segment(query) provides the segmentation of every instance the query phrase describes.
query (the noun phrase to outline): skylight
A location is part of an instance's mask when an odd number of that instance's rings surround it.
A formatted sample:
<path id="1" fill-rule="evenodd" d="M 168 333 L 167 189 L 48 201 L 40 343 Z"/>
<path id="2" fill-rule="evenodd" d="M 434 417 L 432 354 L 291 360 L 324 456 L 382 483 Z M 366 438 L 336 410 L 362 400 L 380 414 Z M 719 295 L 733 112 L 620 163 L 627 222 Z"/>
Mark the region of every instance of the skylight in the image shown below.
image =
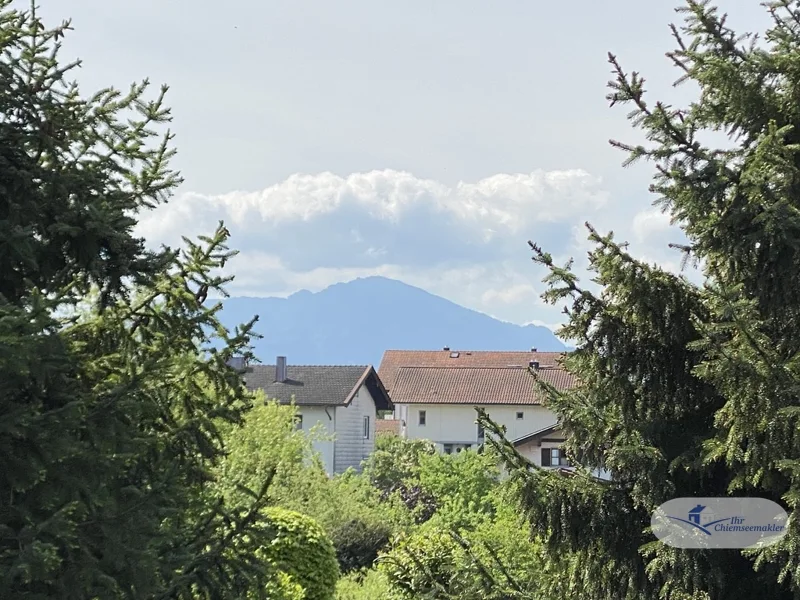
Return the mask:
<path id="1" fill-rule="evenodd" d="M 459 352 L 451 352 L 450 354 L 450 358 L 458 358 L 459 356 Z"/>

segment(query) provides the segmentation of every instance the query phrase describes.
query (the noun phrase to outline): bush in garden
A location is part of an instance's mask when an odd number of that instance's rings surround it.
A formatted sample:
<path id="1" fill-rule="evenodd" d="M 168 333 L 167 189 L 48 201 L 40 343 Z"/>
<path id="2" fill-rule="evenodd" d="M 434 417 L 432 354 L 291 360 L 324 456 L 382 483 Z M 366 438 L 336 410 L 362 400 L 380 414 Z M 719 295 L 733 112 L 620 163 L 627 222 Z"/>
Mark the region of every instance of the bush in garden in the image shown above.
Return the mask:
<path id="1" fill-rule="evenodd" d="M 379 569 L 387 578 L 394 593 L 405 599 L 412 600 L 422 597 L 437 597 L 446 592 L 457 595 L 466 590 L 468 586 L 464 581 L 469 578 L 463 568 L 460 549 L 448 531 L 438 528 L 426 528 L 402 539 L 379 563 Z"/>
<path id="2" fill-rule="evenodd" d="M 436 511 L 437 507 L 436 500 L 431 494 L 427 492 L 419 485 L 410 485 L 401 482 L 394 485 L 381 494 L 381 500 L 385 501 L 389 501 L 394 498 L 398 498 L 411 513 L 416 524 L 421 524 L 429 520 Z"/>
<path id="3" fill-rule="evenodd" d="M 432 498 L 436 513 L 435 518 L 456 529 L 473 528 L 481 521 L 492 516 L 495 509 L 494 497 L 499 485 L 498 457 L 491 450 L 481 454 L 470 449 L 456 454 L 447 455 L 438 453 L 421 457 L 418 473 L 419 485 L 423 492 Z"/>
<path id="4" fill-rule="evenodd" d="M 332 541 L 336 550 L 336 555 L 342 572 L 347 573 L 361 569 L 371 567 L 377 558 L 380 551 L 388 545 L 392 535 L 392 529 L 388 524 L 374 519 L 357 517 L 341 524 L 331 532 Z"/>
<path id="5" fill-rule="evenodd" d="M 274 537 L 270 544 L 259 549 L 259 555 L 277 570 L 290 576 L 292 580 L 301 586 L 305 592 L 304 600 L 333 600 L 337 581 L 339 577 L 339 570 L 334 548 L 324 529 L 312 518 L 296 512 L 277 507 L 265 508 L 266 527 L 270 529 Z"/>
<path id="6" fill-rule="evenodd" d="M 378 552 L 386 546 L 393 535 L 405 530 L 413 524 L 411 513 L 396 499 L 382 502 L 378 491 L 372 487 L 366 477 L 351 470 L 330 479 L 320 466 L 311 466 L 297 470 L 290 479 L 277 483 L 271 490 L 276 504 L 311 516 L 324 528 L 333 542 L 342 572 L 347 573 L 353 570 L 372 566 Z"/>
<path id="7" fill-rule="evenodd" d="M 413 440 L 401 438 L 393 435 L 381 435 L 376 438 L 375 449 L 363 463 L 363 473 L 377 489 L 385 492 L 396 487 L 400 484 L 417 477 L 422 457 L 435 454 L 435 450 L 432 444 L 425 440 Z"/>
<path id="8" fill-rule="evenodd" d="M 364 570 L 366 571 L 354 572 L 341 578 L 337 585 L 336 600 L 388 600 L 392 598 L 396 598 L 396 595 L 392 594 L 389 582 L 385 574 L 377 569 Z"/>

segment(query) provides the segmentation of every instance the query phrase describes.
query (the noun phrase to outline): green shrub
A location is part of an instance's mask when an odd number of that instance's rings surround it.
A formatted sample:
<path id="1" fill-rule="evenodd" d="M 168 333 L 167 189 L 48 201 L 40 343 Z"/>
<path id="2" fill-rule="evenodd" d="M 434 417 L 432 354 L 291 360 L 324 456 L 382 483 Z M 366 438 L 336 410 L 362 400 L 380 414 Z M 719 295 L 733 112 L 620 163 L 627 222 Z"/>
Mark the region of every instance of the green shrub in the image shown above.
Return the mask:
<path id="1" fill-rule="evenodd" d="M 409 528 L 413 522 L 410 512 L 398 501 L 381 502 L 379 492 L 369 484 L 367 478 L 352 471 L 330 478 L 317 465 L 296 470 L 291 480 L 279 482 L 271 490 L 275 503 L 286 508 L 311 516 L 325 529 L 334 544 L 341 571 L 347 573 L 353 570 L 372 566 L 378 552 L 386 547 L 392 536 Z"/>
<path id="2" fill-rule="evenodd" d="M 557 565 L 547 561 L 543 549 L 539 543 L 531 539 L 530 526 L 508 500 L 503 488 L 499 485 L 495 490 L 496 506 L 491 517 L 485 514 L 473 529 L 458 531 L 443 521 L 430 521 L 400 541 L 379 560 L 379 569 L 386 577 L 394 595 L 405 600 L 416 600 L 420 598 L 503 600 L 522 598 L 554 598 L 571 597 L 563 579 L 568 572 L 569 560 L 568 556 Z"/>
<path id="3" fill-rule="evenodd" d="M 466 505 L 474 504 L 477 510 L 490 513 L 493 509 L 491 498 L 498 486 L 499 476 L 498 459 L 495 453 L 489 449 L 483 453 L 471 450 L 449 455 L 436 453 L 422 457 L 419 468 L 419 484 L 436 499 L 438 504 L 443 504 L 447 501 L 456 501 Z"/>
<path id="4" fill-rule="evenodd" d="M 402 598 L 412 600 L 422 597 L 437 597 L 437 593 L 446 591 L 455 594 L 467 588 L 464 582 L 459 583 L 458 578 L 466 579 L 468 575 L 464 571 L 459 547 L 447 531 L 438 528 L 422 526 L 421 530 L 402 539 L 379 563 L 379 571 L 386 576 L 393 591 Z"/>
<path id="5" fill-rule="evenodd" d="M 339 570 L 333 545 L 323 528 L 312 518 L 296 512 L 277 507 L 265 508 L 265 523 L 274 535 L 272 542 L 260 550 L 260 555 L 275 568 L 288 575 L 305 590 L 304 600 L 333 600 L 337 581 L 339 577 Z"/>
<path id="6" fill-rule="evenodd" d="M 391 592 L 391 588 L 388 580 L 385 574 L 375 569 L 370 570 L 354 572 L 342 577 L 337 584 L 336 600 L 388 600 L 396 597 Z"/>
<path id="7" fill-rule="evenodd" d="M 244 423 L 238 426 L 227 424 L 222 427 L 227 453 L 217 468 L 222 490 L 229 499 L 246 498 L 239 486 L 255 490 L 274 471 L 273 485 L 278 485 L 315 458 L 313 442 L 319 439 L 327 439 L 318 428 L 307 432 L 296 429 L 297 408 L 293 405 L 282 405 L 275 400 L 267 400 L 261 391 L 254 395 L 253 407 L 244 415 Z"/>
<path id="8" fill-rule="evenodd" d="M 331 538 L 336 550 L 336 554 L 341 570 L 345 573 L 371 567 L 378 556 L 379 552 L 387 546 L 392 536 L 392 530 L 389 525 L 376 519 L 357 517 L 351 520 L 341 523 L 330 532 Z"/>
<path id="9" fill-rule="evenodd" d="M 388 435 L 376 440 L 376 449 L 364 463 L 364 475 L 381 493 L 382 500 L 400 500 L 411 513 L 416 523 L 421 524 L 432 518 L 458 528 L 474 528 L 482 520 L 491 516 L 493 506 L 491 502 L 492 493 L 498 484 L 499 474 L 497 455 L 489 449 L 485 452 L 467 451 L 450 455 L 437 453 L 429 442 L 422 440 L 408 440 Z"/>
<path id="10" fill-rule="evenodd" d="M 280 570 L 273 579 L 266 586 L 265 593 L 260 595 L 254 594 L 249 595 L 247 599 L 259 600 L 263 599 L 272 600 L 306 600 L 306 596 L 305 591 L 302 586 L 295 581 L 292 576 Z"/>
<path id="11" fill-rule="evenodd" d="M 429 441 L 406 439 L 391 435 L 377 436 L 375 449 L 363 463 L 363 473 L 377 489 L 385 492 L 411 480 L 416 479 L 422 457 L 435 454 L 435 449 Z"/>

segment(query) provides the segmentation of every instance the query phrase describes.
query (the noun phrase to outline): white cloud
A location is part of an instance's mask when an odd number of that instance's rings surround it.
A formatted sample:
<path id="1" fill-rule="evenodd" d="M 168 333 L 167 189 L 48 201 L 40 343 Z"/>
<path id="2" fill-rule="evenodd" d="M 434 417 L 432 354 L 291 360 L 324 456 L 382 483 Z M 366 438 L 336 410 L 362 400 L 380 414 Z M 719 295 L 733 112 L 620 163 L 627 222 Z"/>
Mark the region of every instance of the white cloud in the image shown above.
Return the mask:
<path id="1" fill-rule="evenodd" d="M 526 174 L 499 174 L 474 183 L 460 183 L 452 188 L 435 181 L 418 178 L 409 173 L 391 170 L 352 174 L 344 178 L 329 172 L 315 175 L 295 174 L 278 184 L 257 192 L 233 192 L 217 196 L 206 196 L 190 193 L 180 195 L 153 213 L 143 216 L 139 229 L 146 237 L 166 239 L 175 242 L 188 226 L 194 229 L 208 229 L 220 217 L 240 232 L 264 237 L 278 235 L 287 227 L 298 231 L 318 223 L 346 229 L 350 236 L 342 235 L 342 241 L 356 244 L 369 242 L 378 232 L 369 233 L 377 224 L 382 232 L 403 225 L 414 225 L 419 237 L 442 236 L 441 227 L 453 227 L 486 244 L 506 234 L 520 234 L 543 224 L 559 222 L 584 212 L 590 212 L 605 205 L 609 196 L 600 186 L 600 180 L 580 170 L 550 172 L 536 171 Z M 423 215 L 434 227 L 418 220 Z"/>
<path id="2" fill-rule="evenodd" d="M 481 299 L 484 304 L 489 305 L 495 302 L 506 304 L 517 303 L 525 299 L 534 300 L 538 298 L 539 294 L 533 286 L 528 284 L 519 284 L 500 289 L 490 289 L 482 294 Z"/>
<path id="3" fill-rule="evenodd" d="M 564 325 L 564 321 L 553 322 L 549 323 L 538 320 L 534 320 L 523 323 L 523 325 L 529 325 L 542 326 L 547 328 L 554 332 L 555 332 Z"/>
<path id="4" fill-rule="evenodd" d="M 670 222 L 670 215 L 664 213 L 659 209 L 651 209 L 637 213 L 633 220 L 633 231 L 638 242 L 643 242 L 653 235 L 660 235 L 672 229 Z"/>
<path id="5" fill-rule="evenodd" d="M 540 298 L 544 269 L 531 263 L 527 240 L 533 239 L 560 263 L 573 255 L 577 268 L 583 268 L 588 247 L 583 221 L 591 221 L 601 232 L 610 227 L 633 234 L 648 255 L 662 256 L 651 244 L 653 232 L 662 230 L 663 220 L 648 211 L 636 214 L 632 207 L 614 204 L 599 179 L 582 170 L 493 175 L 477 182 L 448 185 L 400 171 L 386 170 L 340 176 L 332 173 L 298 174 L 258 192 L 237 191 L 217 196 L 185 192 L 141 218 L 137 231 L 152 244 L 178 244 L 182 235 L 193 237 L 211 232 L 222 219 L 232 234 L 230 245 L 242 251 L 227 267 L 237 277 L 228 290 L 237 295 L 288 295 L 302 288 L 317 291 L 335 283 L 369 275 L 381 275 L 407 282 L 458 303 L 511 322 L 526 323 L 534 317 L 543 323 L 559 323 L 561 307 L 544 306 Z"/>

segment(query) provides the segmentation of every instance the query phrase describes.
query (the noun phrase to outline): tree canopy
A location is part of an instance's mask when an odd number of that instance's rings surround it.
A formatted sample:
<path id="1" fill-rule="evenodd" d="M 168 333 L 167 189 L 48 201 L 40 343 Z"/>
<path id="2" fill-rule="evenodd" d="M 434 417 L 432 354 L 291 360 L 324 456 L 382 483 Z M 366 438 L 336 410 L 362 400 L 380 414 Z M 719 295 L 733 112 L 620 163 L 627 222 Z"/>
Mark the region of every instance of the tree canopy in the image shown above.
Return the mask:
<path id="1" fill-rule="evenodd" d="M 632 257 L 626 246 L 590 227 L 589 267 L 600 292 L 583 287 L 569 265 L 556 265 L 545 249 L 531 243 L 535 261 L 548 269 L 546 300 L 567 303 L 567 322 L 559 333 L 578 345 L 565 363 L 581 384 L 565 394 L 549 388 L 549 401 L 567 434 L 567 450 L 579 466 L 609 468 L 615 480 L 607 485 L 584 475 L 569 477 L 527 468 L 511 448 L 494 437 L 522 483 L 519 500 L 552 556 L 577 556 L 569 576 L 580 598 L 796 598 L 800 593 L 797 513 L 800 488 L 799 381 L 800 319 L 800 107 L 797 102 L 800 79 L 800 3 L 787 0 L 765 3 L 773 24 L 763 36 L 736 34 L 711 4 L 689 0 L 679 11 L 685 22 L 672 28 L 677 48 L 668 55 L 683 82 L 693 82 L 699 91 L 696 101 L 682 108 L 648 100 L 642 76 L 626 72 L 615 56 L 608 55 L 615 79 L 610 83 L 609 104 L 627 106 L 631 122 L 648 140 L 640 146 L 611 141 L 627 154 L 626 164 L 646 159 L 656 166 L 651 192 L 690 241 L 679 249 L 702 272 L 703 286 Z M 653 509 L 675 497 L 759 496 L 781 503 L 790 514 L 789 533 L 779 544 L 758 551 L 682 550 L 662 545 L 648 530 Z M 714 145 L 716 131 L 728 134 L 728 144 Z"/>
<path id="2" fill-rule="evenodd" d="M 251 321 L 230 332 L 216 318 L 229 278 L 220 274 L 232 255 L 225 226 L 178 249 L 149 250 L 133 232 L 139 214 L 167 201 L 182 179 L 168 167 L 174 153 L 163 89 L 152 95 L 147 80 L 124 93 L 109 88 L 86 97 L 68 77 L 77 64 L 59 63 L 59 44 L 69 24 L 47 30 L 33 11 L 19 11 L 0 0 L 0 598 L 116 599 L 331 598 L 340 573 L 339 598 L 554 598 L 703 600 L 800 597 L 800 269 L 800 2 L 783 0 L 765 3 L 773 24 L 763 37 L 736 34 L 710 3 L 688 0 L 680 10 L 685 24 L 672 28 L 677 48 L 668 54 L 681 79 L 698 88 L 697 100 L 683 108 L 648 100 L 640 74 L 626 72 L 613 54 L 609 103 L 629 107 L 631 123 L 648 140 L 639 146 L 612 141 L 631 161 L 648 160 L 656 167 L 651 193 L 689 239 L 679 250 L 700 269 L 703 285 L 635 258 L 625 245 L 589 226 L 589 268 L 600 291 L 594 291 L 532 242 L 533 260 L 548 270 L 546 301 L 567 304 L 567 323 L 559 333 L 578 346 L 564 361 L 579 385 L 565 392 L 542 385 L 567 437 L 566 449 L 580 470 L 571 476 L 530 466 L 484 413 L 479 417 L 511 478 L 505 478 L 491 450 L 439 456 L 428 442 L 382 437 L 361 472 L 328 477 L 312 455 L 312 439 L 294 428 L 294 408 L 252 397 L 228 359 L 250 355 Z M 759 496 L 778 502 L 790 512 L 789 532 L 778 544 L 759 550 L 679 550 L 657 542 L 648 528 L 653 509 L 669 499 L 688 496 Z M 611 472 L 610 483 L 590 476 L 598 466 Z M 729 135 L 728 143 L 714 145 L 720 131 Z"/>
<path id="3" fill-rule="evenodd" d="M 59 45 L 69 23 L 47 30 L 33 11 L 12 10 L 10 0 L 0 0 L 0 595 L 4 598 L 216 598 L 262 590 L 271 575 L 253 551 L 270 540 L 255 524 L 265 499 L 267 476 L 241 504 L 226 503 L 212 490 L 213 468 L 225 452 L 218 422 L 238 423 L 251 401 L 237 373 L 225 363 L 234 353 L 248 355 L 250 323 L 231 333 L 221 326 L 208 294 L 223 295 L 226 279 L 218 273 L 231 256 L 224 227 L 196 242 L 186 240 L 182 250 L 149 251 L 133 232 L 137 215 L 166 201 L 181 179 L 169 169 L 172 136 L 164 127 L 171 117 L 163 102 L 166 88 L 152 96 L 147 80 L 124 93 L 108 88 L 86 97 L 68 78 L 76 64 L 59 63 Z"/>

